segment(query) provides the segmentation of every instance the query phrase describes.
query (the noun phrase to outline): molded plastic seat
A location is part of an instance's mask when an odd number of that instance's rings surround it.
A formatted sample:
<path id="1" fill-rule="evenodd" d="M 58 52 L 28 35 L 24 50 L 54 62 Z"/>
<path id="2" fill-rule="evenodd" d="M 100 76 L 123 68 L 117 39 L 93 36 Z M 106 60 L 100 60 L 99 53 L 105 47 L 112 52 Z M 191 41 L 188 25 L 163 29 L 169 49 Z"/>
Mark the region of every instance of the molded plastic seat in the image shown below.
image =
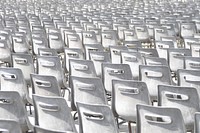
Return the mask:
<path id="1" fill-rule="evenodd" d="M 64 51 L 64 67 L 65 71 L 69 71 L 69 60 L 72 59 L 84 59 L 84 54 L 82 50 L 81 49 L 73 48 L 65 48 Z"/>
<path id="2" fill-rule="evenodd" d="M 21 128 L 18 122 L 13 120 L 0 119 L 0 131 L 2 132 L 17 133 L 22 133 Z"/>
<path id="3" fill-rule="evenodd" d="M 56 50 L 59 54 L 60 53 L 64 51 L 64 42 L 63 41 L 60 33 L 50 33 L 48 34 L 49 42 L 49 47 Z"/>
<path id="4" fill-rule="evenodd" d="M 95 33 L 96 32 L 90 31 L 83 31 L 82 34 L 82 38 L 83 44 L 94 44 L 98 43 L 97 40 Z"/>
<path id="5" fill-rule="evenodd" d="M 105 31 L 101 33 L 102 43 L 103 47 L 106 49 L 110 48 L 108 47 L 110 46 L 114 46 L 118 45 L 117 39 L 118 41 L 117 36 L 117 35 L 115 31 Z"/>
<path id="6" fill-rule="evenodd" d="M 172 48 L 174 48 L 174 43 L 171 41 L 155 41 L 155 45 L 158 52 L 160 58 L 165 58 L 167 61 L 168 58 L 168 56 L 167 51 L 168 53 L 167 49 Z"/>
<path id="7" fill-rule="evenodd" d="M 181 32 L 180 30 L 181 34 L 181 37 L 187 37 L 192 36 L 197 32 L 196 27 L 194 23 L 181 23 L 180 28 Z"/>
<path id="8" fill-rule="evenodd" d="M 118 129 L 114 119 L 114 117 L 111 110 L 110 109 L 107 105 L 95 105 L 89 104 L 77 103 L 79 118 L 80 116 L 79 123 L 79 132 L 82 133 L 118 133 Z"/>
<path id="9" fill-rule="evenodd" d="M 184 57 L 187 56 L 191 56 L 191 51 L 188 49 L 168 49 L 168 61 L 170 68 L 171 71 L 176 73 L 178 69 L 184 69 Z"/>
<path id="10" fill-rule="evenodd" d="M 13 51 L 16 53 L 29 53 L 29 47 L 24 37 L 22 36 L 12 36 L 13 46 Z"/>
<path id="11" fill-rule="evenodd" d="M 1 80 L 1 91 L 15 91 L 19 93 L 25 105 L 28 102 L 30 102 L 29 98 L 29 94 L 27 88 L 26 82 L 25 82 L 23 74 L 21 69 L 15 68 L 0 68 L 1 78 L 0 76 Z"/>
<path id="12" fill-rule="evenodd" d="M 53 76 L 41 75 L 35 74 L 31 74 L 31 82 L 32 84 L 33 94 L 41 95 L 46 96 L 61 96 L 61 89 L 58 83 L 56 78 Z"/>
<path id="13" fill-rule="evenodd" d="M 91 52 L 95 52 L 102 51 L 103 53 L 104 49 L 103 46 L 100 44 L 86 44 L 84 45 L 85 55 L 85 59 L 87 60 L 91 59 L 89 57 L 89 53 Z"/>
<path id="14" fill-rule="evenodd" d="M 178 86 L 183 86 L 192 87 L 196 88 L 199 96 L 200 98 L 200 71 L 198 70 L 193 70 L 179 69 L 177 73 L 178 81 Z"/>
<path id="15" fill-rule="evenodd" d="M 183 117 L 180 110 L 176 108 L 164 107 L 157 107 L 142 105 L 137 105 L 137 133 L 146 133 L 150 131 L 153 132 L 159 132 L 157 131 L 164 133 L 186 133 L 185 127 L 184 124 Z"/>
<path id="16" fill-rule="evenodd" d="M 193 131 L 194 129 L 194 114 L 199 111 L 199 97 L 196 88 L 188 87 L 177 86 L 173 86 L 159 85 L 158 88 L 158 105 L 164 107 L 172 107 L 180 109 L 181 113 L 182 113 L 184 122 L 187 130 Z"/>
<path id="17" fill-rule="evenodd" d="M 158 85 L 164 85 L 162 84 L 171 85 L 172 83 L 172 82 L 170 70 L 168 66 L 152 66 L 140 65 L 139 68 L 140 80 L 144 82 L 146 82 L 149 92 L 151 99 L 151 101 L 157 100 L 158 92 Z"/>
<path id="18" fill-rule="evenodd" d="M 41 56 L 58 56 L 58 54 L 56 50 L 55 49 L 45 48 L 38 48 L 38 54 Z"/>
<path id="19" fill-rule="evenodd" d="M 100 78 L 94 78 L 96 77 L 91 78 L 87 78 L 77 77 L 72 76 L 70 79 L 71 81 L 70 87 L 72 91 L 71 102 L 71 108 L 74 110 L 76 110 L 76 103 L 79 102 L 89 104 L 107 104 L 107 98 L 106 100 L 105 90 L 102 82 Z"/>
<path id="20" fill-rule="evenodd" d="M 95 68 L 97 76 L 100 77 L 102 76 L 102 63 L 109 62 L 107 63 L 111 63 L 111 58 L 109 52 L 98 51 L 94 52 L 93 51 L 89 53 L 90 55 L 90 60 L 93 61 Z"/>
<path id="21" fill-rule="evenodd" d="M 92 61 L 90 60 L 78 60 L 70 59 L 69 62 L 69 75 L 71 76 L 86 77 L 96 77 L 96 73 L 94 65 Z"/>
<path id="22" fill-rule="evenodd" d="M 143 60 L 141 54 L 142 53 L 136 52 L 127 51 L 123 51 L 122 50 L 121 55 L 122 64 L 128 64 L 130 67 L 132 73 L 133 79 L 138 80 L 139 78 L 139 65 L 142 65 L 143 64 Z"/>
<path id="23" fill-rule="evenodd" d="M 143 58 L 145 59 L 145 64 L 147 65 L 151 65 L 155 66 L 160 65 L 168 66 L 168 63 L 166 59 L 165 58 L 153 57 L 147 57 Z"/>
<path id="24" fill-rule="evenodd" d="M 57 131 L 71 131 L 76 132 L 76 130 L 73 118 L 72 118 L 70 109 L 67 104 L 65 99 L 60 97 L 39 96 L 34 94 L 33 97 L 33 101 L 35 109 L 35 125 L 39 126 L 42 128 L 49 129 Z M 58 124 L 55 124 L 56 123 Z"/>
<path id="25" fill-rule="evenodd" d="M 112 80 L 117 79 L 125 79 L 129 80 L 133 79 L 131 70 L 129 65 L 127 64 L 115 64 L 107 63 L 103 63 L 102 66 L 102 78 L 105 89 L 107 93 L 111 93 L 112 89 Z"/>
<path id="26" fill-rule="evenodd" d="M 145 82 L 130 80 L 112 80 L 112 108 L 114 115 L 127 121 L 136 122 L 136 105 L 139 104 L 145 104 L 150 105 L 150 98 L 148 90 Z"/>
<path id="27" fill-rule="evenodd" d="M 35 73 L 35 67 L 34 69 L 33 59 L 32 55 L 28 54 L 13 53 L 12 56 L 12 63 L 14 68 L 17 68 L 21 69 L 24 76 L 24 78 L 27 84 L 30 85 L 30 75 L 31 73 Z"/>
<path id="28" fill-rule="evenodd" d="M 122 45 L 123 46 L 120 45 L 118 46 L 110 46 L 109 49 L 110 49 L 111 61 L 113 63 L 120 64 L 121 62 L 121 56 L 120 52 L 123 51 L 128 51 L 128 48 L 127 47 Z"/>
<path id="29" fill-rule="evenodd" d="M 0 98 L 1 102 L 0 107 L 0 119 L 9 120 L 13 120 L 18 122 L 19 123 L 22 130 L 22 132 L 28 131 L 30 125 L 29 124 L 28 118 L 27 116 L 25 107 L 21 97 L 20 96 L 18 92 L 12 91 L 0 91 Z"/>
<path id="30" fill-rule="evenodd" d="M 45 129 L 38 126 L 35 126 L 34 129 L 34 133 L 74 133 L 76 132 L 66 131 L 57 131 L 49 129 Z"/>
<path id="31" fill-rule="evenodd" d="M 5 63 L 9 63 L 11 66 L 11 50 L 8 45 L 7 43 L 8 42 L 4 40 L 0 40 L 0 61 Z"/>
<path id="32" fill-rule="evenodd" d="M 37 73 L 41 75 L 46 75 L 55 76 L 61 88 L 66 88 L 66 80 L 64 76 L 64 72 L 60 61 L 60 58 L 56 56 L 37 56 Z"/>
<path id="33" fill-rule="evenodd" d="M 185 69 L 192 70 L 200 70 L 200 57 L 196 57 L 188 56 L 184 58 L 185 65 Z"/>

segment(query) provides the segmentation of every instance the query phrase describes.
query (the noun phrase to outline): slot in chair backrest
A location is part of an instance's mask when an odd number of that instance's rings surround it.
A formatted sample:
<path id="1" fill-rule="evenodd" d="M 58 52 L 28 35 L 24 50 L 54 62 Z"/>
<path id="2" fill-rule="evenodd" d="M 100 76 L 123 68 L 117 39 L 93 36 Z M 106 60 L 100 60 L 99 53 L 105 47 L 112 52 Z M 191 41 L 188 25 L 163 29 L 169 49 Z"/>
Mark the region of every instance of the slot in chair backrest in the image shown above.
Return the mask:
<path id="1" fill-rule="evenodd" d="M 35 109 L 35 125 L 39 126 L 43 128 L 48 129 L 62 131 L 72 131 L 76 132 L 74 121 L 72 118 L 70 109 L 67 104 L 65 99 L 61 97 L 57 97 L 41 96 L 33 94 L 33 101 Z M 58 124 L 55 124 L 56 123 Z"/>
<path id="2" fill-rule="evenodd" d="M 137 133 L 146 133 L 150 131 L 152 132 L 156 132 L 169 133 L 169 132 L 174 133 L 185 133 L 186 131 L 184 124 L 183 117 L 180 110 L 176 108 L 162 107 L 157 107 L 142 105 L 137 105 Z"/>
<path id="3" fill-rule="evenodd" d="M 78 113 L 80 118 L 79 121 L 79 132 L 82 133 L 86 132 L 89 133 L 109 133 L 118 133 L 118 131 L 117 126 L 115 122 L 114 117 L 111 110 L 110 109 L 107 105 L 95 105 L 89 104 L 77 103 L 78 109 Z"/>

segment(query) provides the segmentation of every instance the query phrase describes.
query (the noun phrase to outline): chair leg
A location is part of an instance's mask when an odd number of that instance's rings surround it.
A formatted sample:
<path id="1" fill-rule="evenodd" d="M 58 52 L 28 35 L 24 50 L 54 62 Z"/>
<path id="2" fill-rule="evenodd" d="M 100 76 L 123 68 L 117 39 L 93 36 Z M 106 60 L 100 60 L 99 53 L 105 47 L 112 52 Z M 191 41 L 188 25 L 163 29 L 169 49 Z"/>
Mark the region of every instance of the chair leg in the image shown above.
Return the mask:
<path id="1" fill-rule="evenodd" d="M 128 123 L 128 125 L 129 133 L 132 133 L 131 124 L 130 120 Z"/>
<path id="2" fill-rule="evenodd" d="M 116 121 L 118 129 L 119 129 L 119 122 L 118 117 L 116 117 Z"/>

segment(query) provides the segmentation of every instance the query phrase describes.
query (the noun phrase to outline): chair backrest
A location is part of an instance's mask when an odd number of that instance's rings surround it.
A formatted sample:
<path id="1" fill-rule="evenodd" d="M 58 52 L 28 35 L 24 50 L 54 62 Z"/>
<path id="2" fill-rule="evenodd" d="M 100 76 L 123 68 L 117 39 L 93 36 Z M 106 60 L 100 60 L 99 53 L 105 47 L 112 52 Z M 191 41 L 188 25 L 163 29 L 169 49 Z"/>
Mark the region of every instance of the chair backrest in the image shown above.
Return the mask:
<path id="1" fill-rule="evenodd" d="M 189 130 L 193 131 L 194 127 L 194 114 L 199 111 L 199 97 L 196 88 L 179 86 L 175 86 L 159 85 L 158 88 L 158 105 L 164 107 L 172 107 L 180 109 L 181 113 L 182 113 L 184 122 L 187 130 Z"/>
<path id="2" fill-rule="evenodd" d="M 168 52 L 167 50 L 170 48 L 174 48 L 174 43 L 171 41 L 155 41 L 155 46 L 158 52 L 160 58 L 165 58 L 167 61 L 168 57 L 167 51 Z"/>
<path id="3" fill-rule="evenodd" d="M 139 68 L 140 80 L 144 82 L 146 82 L 149 92 L 150 96 L 152 101 L 157 100 L 158 90 L 158 85 L 166 84 L 167 85 L 171 85 L 172 83 L 171 75 L 170 70 L 168 66 L 154 66 L 140 65 Z"/>
<path id="4" fill-rule="evenodd" d="M 178 86 L 185 86 L 192 87 L 196 88 L 199 96 L 200 98 L 200 71 L 198 70 L 193 70 L 179 69 L 177 73 Z"/>
<path id="5" fill-rule="evenodd" d="M 72 76 L 87 77 L 96 77 L 96 73 L 94 65 L 92 61 L 90 60 L 78 60 L 70 59 L 69 62 L 69 75 Z"/>
<path id="6" fill-rule="evenodd" d="M 193 43 L 198 43 L 200 39 L 199 38 L 189 37 L 185 37 L 183 38 L 184 42 L 184 48 L 190 49 L 190 44 Z"/>
<path id="7" fill-rule="evenodd" d="M 112 89 L 112 80 L 115 79 L 125 79 L 129 80 L 133 79 L 132 76 L 130 66 L 127 64 L 115 64 L 107 63 L 103 63 L 102 66 L 102 78 L 103 82 L 106 92 L 111 93 Z"/>
<path id="8" fill-rule="evenodd" d="M 178 69 L 184 69 L 184 57 L 187 56 L 191 56 L 191 51 L 188 49 L 177 49 L 173 48 L 175 49 L 171 48 L 173 49 L 168 49 L 168 63 L 170 67 L 170 69 L 171 71 L 176 73 Z"/>
<path id="9" fill-rule="evenodd" d="M 48 48 L 48 42 L 47 37 L 42 37 L 40 33 L 39 35 L 35 37 L 33 35 L 32 40 L 32 48 L 33 54 L 38 55 L 39 54 L 38 51 L 39 48 Z"/>
<path id="10" fill-rule="evenodd" d="M 186 132 L 184 124 L 183 117 L 180 110 L 176 108 L 164 107 L 159 107 L 143 105 L 137 105 L 137 133 L 146 133 L 150 131 L 153 132 L 159 132 L 157 131 L 164 133 L 184 133 Z"/>
<path id="11" fill-rule="evenodd" d="M 147 57 L 143 58 L 145 59 L 145 64 L 147 65 L 151 65 L 155 66 L 160 65 L 168 66 L 168 63 L 166 59 L 165 58 L 153 57 Z"/>
<path id="12" fill-rule="evenodd" d="M 137 48 L 141 48 L 142 47 L 142 43 L 139 41 L 123 41 L 123 45 L 127 47 L 128 49 Z"/>
<path id="13" fill-rule="evenodd" d="M 121 53 L 120 55 L 121 51 L 128 51 L 128 48 L 127 47 L 122 45 L 117 45 L 119 46 L 110 46 L 109 49 L 110 49 L 111 61 L 113 63 L 120 64 L 122 62 L 121 59 Z"/>
<path id="14" fill-rule="evenodd" d="M 136 122 L 136 104 L 145 104 L 150 105 L 150 98 L 147 86 L 145 82 L 130 80 L 112 80 L 112 108 L 114 115 L 118 116 L 128 121 Z"/>
<path id="15" fill-rule="evenodd" d="M 64 73 L 60 60 L 60 58 L 56 56 L 37 56 L 37 73 L 41 75 L 48 75 L 56 77 L 57 80 L 61 88 L 65 88 L 66 86 L 66 82 L 64 77 Z"/>
<path id="16" fill-rule="evenodd" d="M 19 53 L 28 53 L 29 51 L 29 47 L 23 36 L 19 36 L 13 35 L 12 38 L 13 44 L 13 48 L 14 52 Z"/>
<path id="17" fill-rule="evenodd" d="M 118 44 L 117 39 L 118 41 L 118 39 L 117 35 L 115 31 L 105 31 L 101 33 L 102 43 L 103 47 L 106 49 L 110 48 L 108 47 L 110 46 L 114 46 Z"/>
<path id="18" fill-rule="evenodd" d="M 46 129 L 56 130 L 63 131 L 72 131 L 76 132 L 74 121 L 72 117 L 70 109 L 67 104 L 65 99 L 61 97 L 57 97 L 41 96 L 33 94 L 33 101 L 35 109 L 35 125 L 39 126 Z M 58 124 L 55 124 L 56 123 Z"/>
<path id="19" fill-rule="evenodd" d="M 0 40 L 0 61 L 8 63 L 11 63 L 11 50 L 8 45 L 7 43 L 8 42 L 4 40 Z"/>
<path id="20" fill-rule="evenodd" d="M 200 57 L 200 43 L 199 42 L 197 43 L 191 43 L 190 46 L 191 53 L 192 57 Z"/>
<path id="21" fill-rule="evenodd" d="M 91 59 L 89 57 L 89 53 L 93 51 L 94 52 L 102 51 L 103 53 L 104 49 L 103 46 L 100 44 L 86 44 L 84 45 L 85 55 L 85 59 L 87 60 Z"/>
<path id="22" fill-rule="evenodd" d="M 198 133 L 200 130 L 200 113 L 198 112 L 196 112 L 194 118 L 194 133 Z"/>
<path id="23" fill-rule="evenodd" d="M 185 65 L 185 69 L 192 70 L 200 70 L 200 57 L 196 57 L 188 56 L 184 58 Z"/>
<path id="24" fill-rule="evenodd" d="M 26 83 L 24 79 L 24 77 L 21 69 L 15 68 L 0 68 L 0 72 L 1 76 L 0 74 L 1 84 L 1 90 L 4 91 L 15 91 L 19 93 L 21 97 L 25 104 L 26 102 L 27 104 L 28 92 L 28 91 Z"/>
<path id="25" fill-rule="evenodd" d="M 4 132 L 15 133 L 22 133 L 21 128 L 18 122 L 13 120 L 0 119 L 0 132 Z"/>
<path id="26" fill-rule="evenodd" d="M 128 64 L 130 67 L 132 73 L 133 79 L 138 80 L 139 78 L 139 65 L 145 64 L 143 62 L 143 57 L 142 59 L 141 53 L 137 52 L 125 51 L 121 51 L 121 61 L 122 59 L 121 63 L 124 64 Z"/>
<path id="27" fill-rule="evenodd" d="M 100 77 L 102 76 L 102 63 L 109 62 L 111 63 L 111 58 L 109 52 L 97 51 L 95 52 L 90 52 L 90 60 L 93 61 L 95 68 L 97 76 Z"/>
<path id="28" fill-rule="evenodd" d="M 62 37 L 60 33 L 49 33 L 48 35 L 49 47 L 53 49 L 54 49 L 59 53 L 64 51 L 64 43 L 62 39 Z"/>
<path id="29" fill-rule="evenodd" d="M 124 36 L 123 34 L 124 38 L 124 41 L 137 41 L 138 39 L 137 35 L 135 31 L 136 30 L 126 29 L 124 30 L 123 31 Z"/>
<path id="30" fill-rule="evenodd" d="M 70 87 L 72 91 L 71 94 L 71 108 L 74 110 L 76 110 L 76 103 L 79 102 L 91 104 L 107 104 L 107 98 L 106 100 L 105 90 L 101 79 L 95 77 L 89 78 L 75 77 L 73 76 L 70 78 L 71 82 Z"/>
<path id="31" fill-rule="evenodd" d="M 161 38 L 169 35 L 168 34 L 168 33 L 166 28 L 164 27 L 156 26 L 158 27 L 154 27 L 154 37 L 155 41 L 161 41 Z"/>
<path id="32" fill-rule="evenodd" d="M 56 50 L 55 49 L 45 48 L 38 48 L 38 54 L 41 56 L 58 56 L 58 54 Z"/>
<path id="33" fill-rule="evenodd" d="M 83 31 L 82 34 L 82 40 L 83 44 L 94 44 L 98 43 L 97 40 L 95 32 L 91 31 Z"/>
<path id="34" fill-rule="evenodd" d="M 28 120 L 26 112 L 25 106 L 18 92 L 12 91 L 0 91 L 0 102 L 1 100 L 0 107 L 0 119 L 8 120 L 12 120 L 17 121 L 20 125 L 21 128 L 23 132 L 28 130 L 27 120 Z"/>
<path id="35" fill-rule="evenodd" d="M 117 125 L 116 125 L 114 117 L 110 108 L 106 105 L 95 105 L 89 104 L 77 103 L 79 118 L 80 116 L 79 123 L 79 132 L 82 133 L 86 133 L 84 132 L 91 133 L 118 133 Z"/>
<path id="36" fill-rule="evenodd" d="M 65 48 L 64 51 L 64 66 L 63 66 L 65 70 L 65 71 L 69 71 L 69 60 L 72 59 L 85 59 L 84 56 L 84 54 L 82 50 L 81 49 L 73 48 Z"/>
<path id="37" fill-rule="evenodd" d="M 83 50 L 83 45 L 81 40 L 78 34 L 68 34 L 67 37 L 68 41 L 67 39 L 68 44 L 67 42 L 69 48 L 78 48 Z"/>
<path id="38" fill-rule="evenodd" d="M 33 94 L 41 95 L 46 96 L 61 96 L 61 89 L 58 83 L 56 78 L 54 76 L 42 75 L 35 74 L 31 74 L 31 80 L 33 92 Z"/>
<path id="39" fill-rule="evenodd" d="M 28 54 L 13 53 L 12 56 L 12 63 L 14 68 L 17 68 L 21 69 L 24 76 L 24 78 L 28 85 L 30 85 L 30 75 L 31 73 L 35 73 L 34 62 L 33 64 L 33 59 L 32 55 Z"/>
<path id="40" fill-rule="evenodd" d="M 157 49 L 145 48 L 139 48 L 138 51 L 139 52 L 141 53 L 142 57 L 159 57 Z"/>
<path id="41" fill-rule="evenodd" d="M 197 32 L 196 27 L 194 23 L 182 23 L 180 24 L 180 28 L 181 32 L 180 30 L 181 34 L 181 37 L 187 37 L 192 36 Z"/>
<path id="42" fill-rule="evenodd" d="M 38 126 L 34 126 L 34 133 L 74 133 L 76 132 L 68 131 L 57 131 L 49 129 L 45 129 Z"/>
<path id="43" fill-rule="evenodd" d="M 142 42 L 150 39 L 150 38 L 147 27 L 144 25 L 136 25 L 135 28 L 136 33 L 138 38 L 138 40 L 142 41 Z"/>

